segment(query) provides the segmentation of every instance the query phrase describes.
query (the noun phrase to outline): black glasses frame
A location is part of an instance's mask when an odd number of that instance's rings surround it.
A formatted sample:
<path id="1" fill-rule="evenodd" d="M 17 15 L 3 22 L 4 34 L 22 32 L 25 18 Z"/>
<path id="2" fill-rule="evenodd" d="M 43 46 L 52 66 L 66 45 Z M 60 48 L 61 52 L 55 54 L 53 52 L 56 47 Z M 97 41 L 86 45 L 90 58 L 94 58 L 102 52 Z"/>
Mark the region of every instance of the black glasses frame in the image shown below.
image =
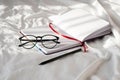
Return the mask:
<path id="1" fill-rule="evenodd" d="M 46 47 L 44 48 L 52 49 L 53 48 L 58 44 L 60 44 L 59 40 L 58 42 L 59 38 L 59 37 L 54 35 L 48 34 L 47 35 L 39 36 L 29 35 L 25 35 L 19 38 L 19 39 L 21 43 L 21 44 L 17 46 L 22 47 L 26 49 L 30 49 L 34 47 L 36 47 L 34 46 L 38 43 L 36 42 L 41 42 L 42 46 Z M 44 42 L 46 41 L 52 41 L 57 44 L 54 45 L 55 46 L 49 47 L 45 46 Z M 35 42 L 32 44 L 34 45 L 29 48 L 24 47 L 25 43 L 26 44 L 30 42 Z M 51 36 L 55 38 L 56 39 L 42 39 L 47 36 Z M 35 38 L 36 39 L 32 39 L 32 40 L 27 38 L 29 36 L 31 36 Z M 24 41 L 28 41 L 24 43 L 21 42 Z M 23 39 L 25 36 L 26 38 L 27 39 Z M 40 39 L 39 40 L 39 38 L 40 38 Z"/>

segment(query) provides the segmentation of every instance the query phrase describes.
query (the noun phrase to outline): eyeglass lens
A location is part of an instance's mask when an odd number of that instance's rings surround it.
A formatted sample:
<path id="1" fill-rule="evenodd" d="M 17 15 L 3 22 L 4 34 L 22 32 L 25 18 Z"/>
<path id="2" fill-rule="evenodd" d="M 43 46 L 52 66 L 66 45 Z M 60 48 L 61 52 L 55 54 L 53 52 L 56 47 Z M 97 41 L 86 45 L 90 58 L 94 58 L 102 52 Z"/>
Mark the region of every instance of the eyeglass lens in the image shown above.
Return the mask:
<path id="1" fill-rule="evenodd" d="M 36 37 L 29 35 L 26 36 L 24 36 L 21 40 L 21 44 L 25 44 L 22 46 L 27 49 L 29 49 L 33 48 L 36 44 L 36 42 L 31 40 L 36 40 Z"/>
<path id="2" fill-rule="evenodd" d="M 47 48 L 53 48 L 57 45 L 56 41 L 58 41 L 56 37 L 52 35 L 46 35 L 42 37 L 42 45 Z M 43 41 L 46 40 L 48 41 Z"/>

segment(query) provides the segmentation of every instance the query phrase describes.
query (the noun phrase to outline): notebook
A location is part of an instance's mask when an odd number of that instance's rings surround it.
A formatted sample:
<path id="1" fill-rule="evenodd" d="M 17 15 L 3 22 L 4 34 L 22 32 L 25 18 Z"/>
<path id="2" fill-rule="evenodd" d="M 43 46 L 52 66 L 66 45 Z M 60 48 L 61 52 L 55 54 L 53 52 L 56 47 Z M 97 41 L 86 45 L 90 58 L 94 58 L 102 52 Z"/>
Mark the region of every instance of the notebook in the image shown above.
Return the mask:
<path id="1" fill-rule="evenodd" d="M 41 36 L 48 34 L 51 34 L 59 37 L 59 40 L 60 44 L 57 44 L 54 48 L 50 49 L 48 49 L 42 46 L 41 43 L 38 42 L 37 44 L 38 50 L 40 48 L 46 53 L 43 53 L 47 55 L 57 53 L 63 51 L 69 50 L 75 48 L 81 47 L 79 42 L 67 39 L 63 37 L 52 32 L 50 28 L 47 27 L 49 26 L 41 26 L 43 27 L 30 28 L 24 29 L 20 31 L 25 35 L 28 35 Z M 43 54 L 41 51 L 39 52 Z"/>
<path id="2" fill-rule="evenodd" d="M 59 28 L 60 29 L 64 32 L 71 36 L 72 37 L 79 40 L 83 42 L 91 39 L 105 35 L 110 33 L 111 31 L 109 24 L 110 23 L 106 21 L 94 15 L 93 15 L 87 11 L 86 11 L 82 9 L 73 9 L 75 10 L 71 10 L 61 15 L 57 15 L 51 16 L 49 18 L 51 22 L 54 26 L 55 27 Z"/>

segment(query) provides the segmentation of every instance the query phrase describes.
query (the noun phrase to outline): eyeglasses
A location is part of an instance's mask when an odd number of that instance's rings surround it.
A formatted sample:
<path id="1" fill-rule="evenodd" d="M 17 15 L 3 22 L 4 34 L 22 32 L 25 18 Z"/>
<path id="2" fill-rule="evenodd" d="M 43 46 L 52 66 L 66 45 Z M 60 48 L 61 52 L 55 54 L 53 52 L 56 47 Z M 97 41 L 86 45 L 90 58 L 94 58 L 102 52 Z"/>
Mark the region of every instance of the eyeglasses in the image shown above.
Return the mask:
<path id="1" fill-rule="evenodd" d="M 20 43 L 19 47 L 22 47 L 26 49 L 30 49 L 34 47 L 38 42 L 41 42 L 42 46 L 44 46 L 46 48 L 50 49 L 54 48 L 57 44 L 60 44 L 59 40 L 58 42 L 59 39 L 60 38 L 54 35 L 48 34 L 47 35 L 39 36 L 29 35 L 25 35 L 19 38 L 21 45 Z"/>

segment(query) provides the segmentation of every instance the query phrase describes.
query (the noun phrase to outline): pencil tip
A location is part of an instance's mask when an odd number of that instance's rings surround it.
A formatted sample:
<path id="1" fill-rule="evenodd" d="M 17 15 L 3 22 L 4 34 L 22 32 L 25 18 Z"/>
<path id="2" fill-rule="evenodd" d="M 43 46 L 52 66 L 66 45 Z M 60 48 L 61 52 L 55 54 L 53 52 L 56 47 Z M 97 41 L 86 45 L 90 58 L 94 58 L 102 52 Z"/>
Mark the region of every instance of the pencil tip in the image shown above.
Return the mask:
<path id="1" fill-rule="evenodd" d="M 46 63 L 42 62 L 38 65 L 44 65 Z"/>

